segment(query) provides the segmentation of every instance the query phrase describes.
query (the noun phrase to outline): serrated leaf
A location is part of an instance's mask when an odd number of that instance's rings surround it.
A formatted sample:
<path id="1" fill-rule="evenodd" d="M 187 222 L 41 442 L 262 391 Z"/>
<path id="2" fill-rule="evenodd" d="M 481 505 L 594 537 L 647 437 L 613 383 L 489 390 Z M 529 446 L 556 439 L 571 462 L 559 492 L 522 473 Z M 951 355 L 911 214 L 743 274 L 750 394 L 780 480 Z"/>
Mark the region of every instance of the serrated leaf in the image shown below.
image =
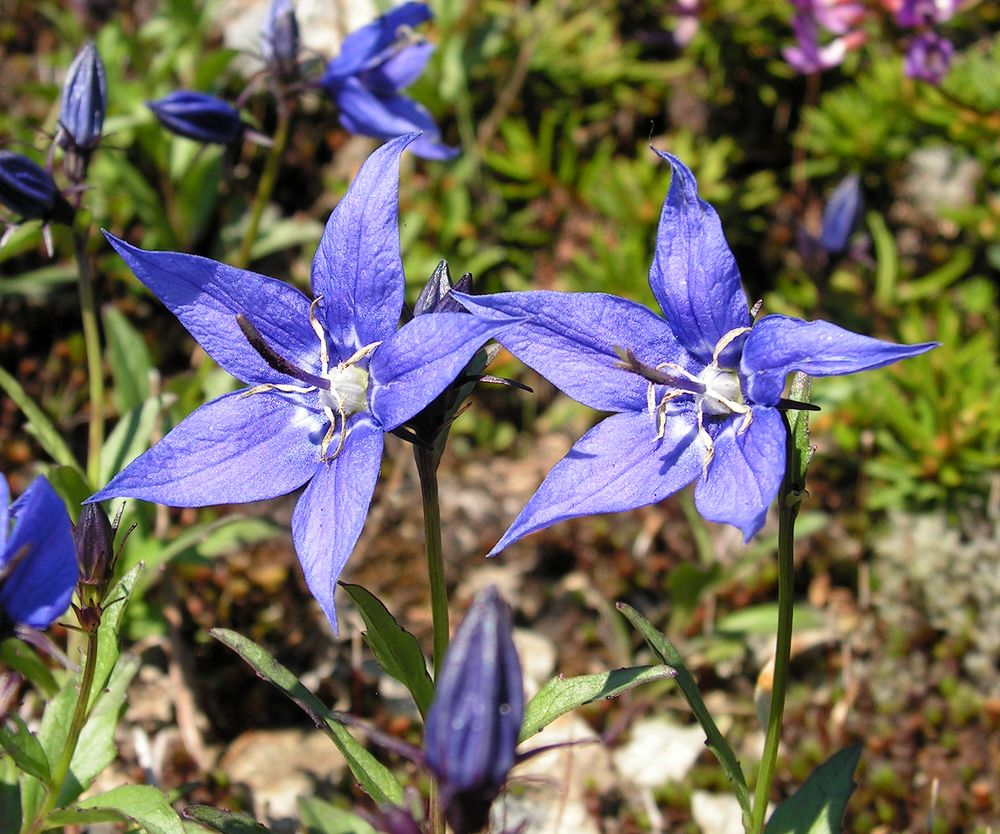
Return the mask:
<path id="1" fill-rule="evenodd" d="M 853 745 L 835 754 L 814 770 L 794 795 L 784 802 L 773 812 L 764 829 L 765 834 L 841 834 L 846 806 L 856 786 L 853 776 L 861 755 L 861 745 Z"/>
<path id="2" fill-rule="evenodd" d="M 79 801 L 71 808 L 62 809 L 49 815 L 46 823 L 50 826 L 121 820 L 134 822 L 150 834 L 185 834 L 180 818 L 160 790 L 148 785 L 125 785 Z"/>
<path id="3" fill-rule="evenodd" d="M 0 643 L 0 663 L 12 671 L 18 672 L 38 688 L 42 695 L 47 699 L 53 698 L 59 690 L 59 686 L 49 669 L 32 647 L 19 639 L 11 637 Z"/>
<path id="4" fill-rule="evenodd" d="M 380 763 L 333 717 L 327 707 L 286 668 L 279 663 L 264 649 L 252 641 L 235 632 L 225 629 L 210 629 L 210 635 L 239 654 L 261 677 L 274 685 L 308 714 L 320 729 L 324 729 L 344 756 L 351 771 L 363 789 L 375 802 L 402 805 L 404 801 L 403 788 L 388 769 Z"/>
<path id="5" fill-rule="evenodd" d="M 301 821 L 309 834 L 375 834 L 375 831 L 369 823 L 354 814 L 315 797 L 302 797 L 297 800 Z"/>
<path id="6" fill-rule="evenodd" d="M 118 308 L 110 305 L 102 309 L 101 314 L 107 346 L 106 353 L 114 384 L 113 393 L 115 405 L 120 415 L 139 407 L 150 398 L 149 377 L 152 365 L 148 348 L 143 337 Z"/>
<path id="7" fill-rule="evenodd" d="M 20 769 L 45 782 L 50 780 L 50 764 L 43 748 L 37 738 L 32 734 L 23 720 L 16 714 L 9 714 L 0 725 L 0 746 L 16 763 Z"/>
<path id="8" fill-rule="evenodd" d="M 744 816 L 745 824 L 750 818 L 750 795 L 742 769 L 732 750 L 723 737 L 702 698 L 694 679 L 676 648 L 636 610 L 623 603 L 618 603 L 617 608 L 640 632 L 650 648 L 661 662 L 675 670 L 675 680 L 684 697 L 706 735 L 706 745 L 718 759 L 731 783 Z"/>
<path id="9" fill-rule="evenodd" d="M 675 673 L 672 668 L 662 665 L 622 668 L 606 672 L 567 678 L 555 678 L 546 683 L 526 705 L 519 740 L 523 741 L 539 732 L 552 721 L 578 707 L 603 698 L 609 699 L 641 684 L 673 677 Z"/>
<path id="10" fill-rule="evenodd" d="M 362 586 L 344 583 L 340 583 L 358 607 L 367 628 L 364 637 L 382 670 L 403 684 L 412 695 L 422 717 L 426 717 L 434 694 L 434 684 L 427 670 L 424 654 L 414 636 L 401 627 L 382 602 Z"/>
<path id="11" fill-rule="evenodd" d="M 270 830 L 250 817 L 240 813 L 219 809 L 204 805 L 192 805 L 184 808 L 182 814 L 185 819 L 193 820 L 205 826 L 225 834 L 269 834 Z"/>
<path id="12" fill-rule="evenodd" d="M 44 450 L 56 463 L 74 468 L 82 474 L 83 470 L 59 432 L 41 408 L 28 395 L 18 381 L 5 370 L 0 367 L 0 387 L 20 409 L 27 419 L 27 428 L 38 440 Z"/>

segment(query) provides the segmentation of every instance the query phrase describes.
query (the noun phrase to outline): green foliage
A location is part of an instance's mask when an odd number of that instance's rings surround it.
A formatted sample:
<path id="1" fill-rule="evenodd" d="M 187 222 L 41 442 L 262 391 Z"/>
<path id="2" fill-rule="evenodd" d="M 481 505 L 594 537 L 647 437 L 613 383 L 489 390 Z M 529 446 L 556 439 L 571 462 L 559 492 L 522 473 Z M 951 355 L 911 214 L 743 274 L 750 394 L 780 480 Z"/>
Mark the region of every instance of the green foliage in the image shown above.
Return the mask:
<path id="1" fill-rule="evenodd" d="M 774 811 L 765 828 L 765 834 L 839 834 L 843 829 L 843 818 L 847 803 L 855 787 L 853 775 L 861 755 L 861 746 L 852 746 L 837 753 L 817 768 L 795 794 Z"/>

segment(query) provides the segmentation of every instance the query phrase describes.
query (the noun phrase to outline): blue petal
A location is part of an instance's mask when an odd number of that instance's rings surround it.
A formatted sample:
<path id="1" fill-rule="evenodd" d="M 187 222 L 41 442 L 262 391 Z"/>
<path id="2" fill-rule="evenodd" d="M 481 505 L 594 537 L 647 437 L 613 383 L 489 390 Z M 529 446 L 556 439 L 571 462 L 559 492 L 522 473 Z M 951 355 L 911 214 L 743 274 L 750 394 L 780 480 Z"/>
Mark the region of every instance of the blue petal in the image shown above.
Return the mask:
<path id="1" fill-rule="evenodd" d="M 823 321 L 808 322 L 780 315 L 770 315 L 755 324 L 745 344 L 741 364 L 741 371 L 745 381 L 745 392 L 753 402 L 766 405 L 775 405 L 782 394 L 787 373 L 798 370 L 813 376 L 827 376 L 848 374 L 880 367 L 923 353 L 937 346 L 936 342 L 907 345 L 894 344 L 864 336 Z"/>
<path id="2" fill-rule="evenodd" d="M 130 464 L 88 502 L 117 497 L 130 497 L 173 506 L 194 507 L 269 499 L 292 491 L 309 479 L 320 464 L 320 445 L 328 423 L 323 415 L 294 402 L 292 396 L 271 391 L 251 394 L 239 390 L 212 401 L 193 412 L 153 447 Z"/>
<path id="3" fill-rule="evenodd" d="M 366 420 L 360 420 L 352 426 L 340 455 L 332 461 L 320 465 L 315 476 L 297 503 L 292 518 L 293 541 L 303 569 L 307 585 L 331 622 L 334 632 L 338 632 L 334 603 L 334 592 L 337 580 L 357 542 L 363 527 L 379 471 L 383 444 L 383 431 Z"/>
<path id="4" fill-rule="evenodd" d="M 336 100 L 339 111 L 339 119 L 343 127 L 351 133 L 385 139 L 412 133 L 421 128 L 406 115 L 399 115 L 387 106 L 387 100 L 403 98 L 401 96 L 383 97 L 377 96 L 358 79 L 353 77 L 346 80 L 336 93 Z"/>
<path id="5" fill-rule="evenodd" d="M 41 477 L 36 479 L 14 504 L 11 513 L 15 518 L 15 526 L 3 552 L 0 567 L 8 568 L 10 560 L 17 560 L 0 585 L 0 606 L 9 618 L 16 623 L 39 629 L 46 628 L 66 610 L 78 578 L 77 556 L 69 518 L 65 506 L 48 481 Z"/>
<path id="6" fill-rule="evenodd" d="M 361 77 L 365 85 L 374 92 L 381 94 L 393 94 L 411 85 L 419 78 L 434 50 L 434 45 L 423 41 L 410 44 L 398 50 L 379 65 L 363 73 Z"/>
<path id="7" fill-rule="evenodd" d="M 4 549 L 5 543 L 9 534 L 9 504 L 10 496 L 9 487 L 4 475 L 0 472 L 0 560 L 5 560 Z M 0 561 L 0 568 L 6 562 Z"/>
<path id="8" fill-rule="evenodd" d="M 523 536 L 565 520 L 591 514 L 623 511 L 656 503 L 690 483 L 701 471 L 704 448 L 697 435 L 697 427 L 690 409 L 675 411 L 667 421 L 664 437 L 656 440 L 656 421 L 648 412 L 613 414 L 590 430 L 549 473 L 538 490 L 489 555 L 498 553 Z"/>
<path id="9" fill-rule="evenodd" d="M 384 99 L 383 103 L 388 111 L 407 121 L 423 132 L 411 146 L 412 153 L 422 158 L 436 160 L 445 160 L 452 159 L 460 153 L 461 148 L 445 145 L 440 140 L 440 133 L 430 112 L 419 103 L 405 96 L 401 95 Z"/>
<path id="10" fill-rule="evenodd" d="M 278 383 L 297 383 L 293 379 L 272 369 L 250 345 L 236 322 L 236 314 L 243 313 L 278 353 L 302 369 L 313 370 L 319 367 L 319 342 L 309 323 L 309 301 L 303 293 L 283 282 L 201 257 L 178 253 L 141 250 L 105 232 L 107 239 L 140 280 L 169 308 L 210 356 L 231 375 L 249 384 Z"/>
<path id="11" fill-rule="evenodd" d="M 570 396 L 591 408 L 606 411 L 640 411 L 646 408 L 648 383 L 644 378 L 618 367 L 617 347 L 631 349 L 640 361 L 651 366 L 671 361 L 689 369 L 692 361 L 679 344 L 664 321 L 643 306 L 617 297 L 603 294 L 534 291 L 476 296 L 453 292 L 453 296 L 474 314 L 497 320 L 521 320 L 518 324 L 497 336 L 500 343 L 521 360 Z"/>
<path id="12" fill-rule="evenodd" d="M 826 205 L 823 215 L 820 242 L 822 246 L 828 253 L 835 254 L 841 252 L 845 249 L 860 209 L 861 201 L 860 181 L 857 174 L 850 174 L 838 184 Z"/>
<path id="13" fill-rule="evenodd" d="M 398 229 L 398 187 L 400 154 L 417 136 L 409 134 L 390 141 L 375 151 L 363 165 L 347 193 L 334 210 L 327 224 L 312 265 L 312 288 L 316 297 L 322 296 L 320 307 L 327 331 L 343 362 L 359 348 L 387 338 L 396 330 L 402 308 L 405 288 Z"/>
<path id="14" fill-rule="evenodd" d="M 422 409 L 455 380 L 485 341 L 510 326 L 510 322 L 484 320 L 466 313 L 438 313 L 414 318 L 381 345 L 374 353 L 369 368 L 372 381 L 370 391 L 370 408 L 384 431 L 391 431 L 405 422 Z"/>
<path id="15" fill-rule="evenodd" d="M 713 208 L 698 197 L 696 180 L 690 170 L 674 156 L 660 151 L 654 151 L 672 165 L 672 179 L 662 210 L 657 235 L 656 250 L 649 277 L 650 286 L 673 332 L 693 356 L 707 365 L 719 340 L 731 330 L 749 326 L 750 319 L 737 265 L 724 236 L 718 216 Z M 733 344 L 723 356 L 722 366 L 730 366 L 738 355 L 738 344 Z"/>
<path id="16" fill-rule="evenodd" d="M 364 69 L 372 60 L 395 42 L 399 36 L 401 27 L 413 28 L 430 19 L 432 15 L 430 8 L 425 3 L 409 2 L 396 7 L 374 21 L 352 32 L 345 38 L 338 55 L 329 62 L 320 83 L 326 86 L 355 74 Z"/>
<path id="17" fill-rule="evenodd" d="M 783 478 L 785 462 L 785 429 L 780 413 L 773 408 L 753 408 L 752 422 L 744 433 L 738 432 L 743 420 L 741 414 L 729 418 L 717 428 L 709 427 L 714 440 L 714 454 L 706 475 L 698 481 L 695 491 L 696 506 L 700 514 L 708 520 L 730 524 L 740 529 L 746 542 L 762 528 L 769 507 L 776 497 Z"/>

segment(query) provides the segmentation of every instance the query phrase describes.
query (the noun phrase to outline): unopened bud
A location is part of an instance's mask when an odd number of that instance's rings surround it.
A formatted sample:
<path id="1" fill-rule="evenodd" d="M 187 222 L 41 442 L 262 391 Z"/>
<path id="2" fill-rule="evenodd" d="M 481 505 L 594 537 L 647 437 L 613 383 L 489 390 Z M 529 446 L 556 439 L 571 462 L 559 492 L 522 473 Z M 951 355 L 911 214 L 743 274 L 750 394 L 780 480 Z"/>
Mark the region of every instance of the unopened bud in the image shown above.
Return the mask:
<path id="1" fill-rule="evenodd" d="M 502 787 L 515 761 L 515 749 L 523 720 L 524 700 L 520 663 L 513 642 L 510 612 L 495 587 L 489 586 L 477 596 L 459 627 L 446 655 L 426 723 L 425 760 L 437 781 L 446 818 L 456 834 L 470 834 L 483 828 L 488 818 L 490 806 Z"/>
<path id="2" fill-rule="evenodd" d="M 0 151 L 0 202 L 23 219 L 49 219 L 60 198 L 58 189 L 51 175 L 26 156 L 9 151 Z"/>
<path id="3" fill-rule="evenodd" d="M 292 0 L 272 0 L 261 36 L 261 47 L 264 60 L 276 74 L 286 79 L 293 78 L 297 71 L 297 59 L 299 48 L 299 29 Z"/>
<path id="4" fill-rule="evenodd" d="M 174 134 L 205 143 L 228 144 L 239 138 L 243 131 L 243 124 L 238 110 L 223 100 L 208 94 L 192 91 L 180 90 L 147 104 L 161 124 Z"/>
<path id="5" fill-rule="evenodd" d="M 63 87 L 57 141 L 68 153 L 66 170 L 71 179 L 78 182 L 84 178 L 90 155 L 100 142 L 107 105 L 107 90 L 104 66 L 94 43 L 89 41 L 80 51 L 70 66 Z"/>
<path id="6" fill-rule="evenodd" d="M 77 524 L 72 528 L 80 571 L 80 582 L 85 585 L 101 588 L 108 583 L 114 566 L 114 540 L 115 532 L 104 510 L 97 504 L 85 504 L 82 509 Z"/>

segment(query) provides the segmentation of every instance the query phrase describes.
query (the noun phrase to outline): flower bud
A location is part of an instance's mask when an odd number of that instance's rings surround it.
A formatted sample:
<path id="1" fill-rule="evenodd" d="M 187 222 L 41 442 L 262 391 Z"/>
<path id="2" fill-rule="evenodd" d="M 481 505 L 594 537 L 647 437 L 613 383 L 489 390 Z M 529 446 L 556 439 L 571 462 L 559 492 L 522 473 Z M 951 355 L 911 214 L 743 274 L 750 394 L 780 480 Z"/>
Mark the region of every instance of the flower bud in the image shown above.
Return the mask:
<path id="1" fill-rule="evenodd" d="M 23 219 L 47 219 L 52 213 L 59 199 L 58 189 L 51 175 L 26 156 L 8 151 L 0 151 L 0 202 Z"/>
<path id="2" fill-rule="evenodd" d="M 107 584 L 113 569 L 114 561 L 114 540 L 115 532 L 106 514 L 99 504 L 85 504 L 82 509 L 77 523 L 73 529 L 73 534 L 80 571 L 80 582 L 85 585 L 101 587 Z"/>
<path id="3" fill-rule="evenodd" d="M 57 143 L 75 157 L 68 165 L 68 174 L 76 181 L 82 180 L 89 156 L 100 142 L 107 104 L 107 90 L 104 66 L 94 43 L 89 41 L 80 51 L 70 66 L 63 87 L 59 121 L 60 128 L 57 138 Z"/>
<path id="4" fill-rule="evenodd" d="M 861 205 L 861 192 L 858 174 L 851 174 L 844 178 L 834 190 L 824 209 L 820 242 L 826 252 L 832 254 L 840 253 L 845 249 L 859 213 Z"/>
<path id="5" fill-rule="evenodd" d="M 161 124 L 174 134 L 205 143 L 228 144 L 239 138 L 244 130 L 238 110 L 219 98 L 200 92 L 178 90 L 160 99 L 147 104 Z"/>
<path id="6" fill-rule="evenodd" d="M 458 629 L 446 655 L 436 686 L 435 696 L 427 718 L 425 741 L 425 762 L 437 781 L 446 818 L 456 834 L 470 834 L 483 828 L 488 818 L 490 806 L 502 787 L 515 761 L 515 750 L 523 718 L 524 702 L 520 664 L 513 642 L 510 612 L 495 587 L 489 586 L 477 596 Z"/>
<path id="7" fill-rule="evenodd" d="M 276 74 L 283 78 L 293 78 L 297 71 L 297 59 L 299 48 L 299 29 L 292 0 L 272 0 L 265 23 L 261 33 L 261 46 L 263 58 Z"/>
<path id="8" fill-rule="evenodd" d="M 452 312 L 466 313 L 465 308 L 450 296 L 452 289 L 467 293 L 472 292 L 472 273 L 465 273 L 454 286 L 452 283 L 447 261 L 441 260 L 419 295 L 414 307 L 413 314 L 417 316 L 427 313 Z"/>

